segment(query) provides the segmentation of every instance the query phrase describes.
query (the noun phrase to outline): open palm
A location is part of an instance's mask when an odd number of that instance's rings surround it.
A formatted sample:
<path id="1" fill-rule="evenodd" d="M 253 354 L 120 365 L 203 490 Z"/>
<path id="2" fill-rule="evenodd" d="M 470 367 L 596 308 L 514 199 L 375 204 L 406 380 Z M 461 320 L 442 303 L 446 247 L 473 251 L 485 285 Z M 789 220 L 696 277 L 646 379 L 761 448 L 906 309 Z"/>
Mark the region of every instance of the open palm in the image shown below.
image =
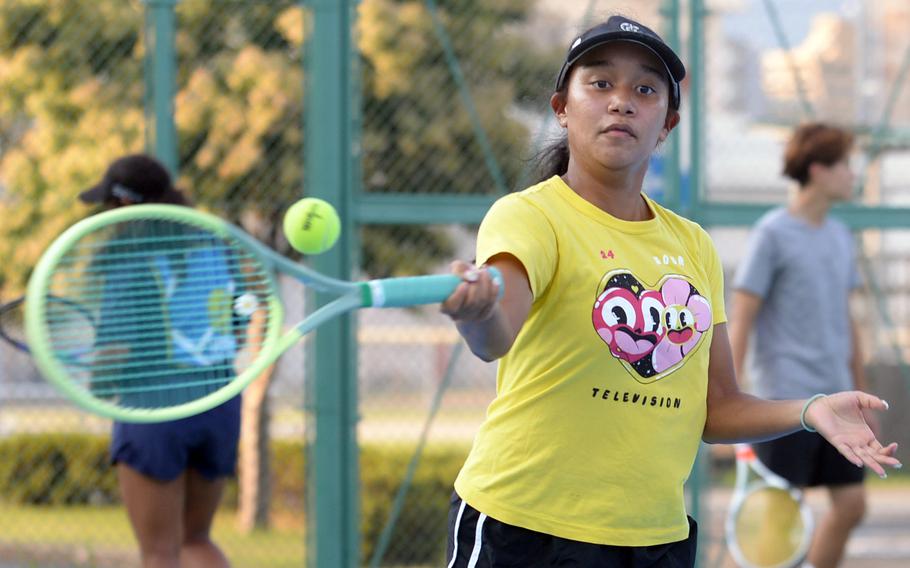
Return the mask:
<path id="1" fill-rule="evenodd" d="M 842 392 L 817 399 L 808 406 L 805 417 L 807 423 L 814 428 L 851 462 L 859 467 L 867 466 L 881 477 L 886 477 L 884 466 L 900 468 L 901 462 L 894 457 L 897 449 L 896 442 L 883 447 L 864 418 L 864 412 L 869 410 L 882 411 L 888 408 L 887 403 L 877 397 L 858 391 Z"/>

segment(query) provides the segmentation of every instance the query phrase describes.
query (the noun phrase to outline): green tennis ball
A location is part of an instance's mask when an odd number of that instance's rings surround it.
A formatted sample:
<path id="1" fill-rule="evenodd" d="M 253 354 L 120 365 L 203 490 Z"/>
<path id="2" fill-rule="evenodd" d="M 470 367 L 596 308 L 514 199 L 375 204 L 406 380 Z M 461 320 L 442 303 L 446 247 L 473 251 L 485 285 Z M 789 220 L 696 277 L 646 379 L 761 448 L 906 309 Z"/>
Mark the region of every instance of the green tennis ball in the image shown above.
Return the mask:
<path id="1" fill-rule="evenodd" d="M 326 201 L 316 198 L 309 197 L 299 200 L 286 211 L 283 222 L 283 227 L 286 238 L 294 249 L 304 254 L 313 255 L 323 253 L 334 245 L 340 235 L 340 219 L 333 206 Z"/>

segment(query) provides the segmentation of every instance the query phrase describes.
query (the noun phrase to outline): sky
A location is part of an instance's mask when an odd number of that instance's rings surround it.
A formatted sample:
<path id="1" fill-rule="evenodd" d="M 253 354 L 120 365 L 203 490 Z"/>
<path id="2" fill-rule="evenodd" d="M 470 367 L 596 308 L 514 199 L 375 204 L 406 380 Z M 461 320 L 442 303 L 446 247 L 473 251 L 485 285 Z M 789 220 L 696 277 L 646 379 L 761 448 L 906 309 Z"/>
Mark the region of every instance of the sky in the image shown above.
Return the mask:
<path id="1" fill-rule="evenodd" d="M 791 47 L 800 44 L 807 34 L 813 15 L 823 12 L 835 12 L 847 17 L 854 17 L 858 11 L 859 0 L 772 0 Z M 724 28 L 730 37 L 746 41 L 760 51 L 781 47 L 778 40 L 765 7 L 765 0 L 744 0 L 744 6 L 741 12 L 733 12 L 724 17 Z"/>

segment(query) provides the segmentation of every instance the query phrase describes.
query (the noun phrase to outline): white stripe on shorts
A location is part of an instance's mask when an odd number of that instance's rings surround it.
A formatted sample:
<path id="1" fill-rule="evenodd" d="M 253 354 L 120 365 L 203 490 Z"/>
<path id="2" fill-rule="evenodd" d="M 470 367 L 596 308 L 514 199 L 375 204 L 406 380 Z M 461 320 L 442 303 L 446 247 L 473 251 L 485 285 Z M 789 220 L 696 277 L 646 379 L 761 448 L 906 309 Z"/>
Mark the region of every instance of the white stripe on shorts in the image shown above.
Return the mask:
<path id="1" fill-rule="evenodd" d="M 476 527 L 474 545 L 470 559 L 467 568 L 475 568 L 477 564 L 482 546 L 482 530 L 484 522 L 487 517 L 486 514 L 481 513 L 479 516 Z"/>
<path id="2" fill-rule="evenodd" d="M 453 568 L 455 562 L 457 557 L 458 549 L 458 534 L 462 517 L 466 504 L 464 500 L 462 500 L 457 515 L 453 532 L 453 538 L 454 542 L 452 558 L 447 568 Z"/>

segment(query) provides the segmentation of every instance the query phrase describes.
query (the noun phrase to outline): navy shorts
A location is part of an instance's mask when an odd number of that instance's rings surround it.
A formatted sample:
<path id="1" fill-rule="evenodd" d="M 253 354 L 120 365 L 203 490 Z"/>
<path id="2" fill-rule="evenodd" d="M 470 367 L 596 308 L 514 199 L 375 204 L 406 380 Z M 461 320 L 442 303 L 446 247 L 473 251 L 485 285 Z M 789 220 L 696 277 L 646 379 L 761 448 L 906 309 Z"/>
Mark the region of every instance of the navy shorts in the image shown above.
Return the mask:
<path id="1" fill-rule="evenodd" d="M 221 405 L 203 413 L 175 421 L 145 424 L 114 422 L 110 451 L 112 464 L 123 463 L 149 477 L 162 481 L 170 481 L 176 478 L 188 468 L 192 468 L 209 480 L 234 474 L 236 465 L 238 444 L 240 433 L 241 396 L 237 396 Z"/>
<path id="2" fill-rule="evenodd" d="M 689 535 L 687 539 L 673 543 L 636 547 L 591 544 L 558 537 L 506 524 L 480 513 L 453 493 L 448 520 L 447 568 L 564 567 L 595 568 L 692 568 L 696 563 L 697 523 L 689 516 Z"/>
<path id="3" fill-rule="evenodd" d="M 771 441 L 753 444 L 754 451 L 759 460 L 770 469 L 797 487 L 831 486 L 861 483 L 864 477 L 864 469 L 858 467 L 847 460 L 828 442 L 820 434 L 806 431 L 800 431 Z"/>

